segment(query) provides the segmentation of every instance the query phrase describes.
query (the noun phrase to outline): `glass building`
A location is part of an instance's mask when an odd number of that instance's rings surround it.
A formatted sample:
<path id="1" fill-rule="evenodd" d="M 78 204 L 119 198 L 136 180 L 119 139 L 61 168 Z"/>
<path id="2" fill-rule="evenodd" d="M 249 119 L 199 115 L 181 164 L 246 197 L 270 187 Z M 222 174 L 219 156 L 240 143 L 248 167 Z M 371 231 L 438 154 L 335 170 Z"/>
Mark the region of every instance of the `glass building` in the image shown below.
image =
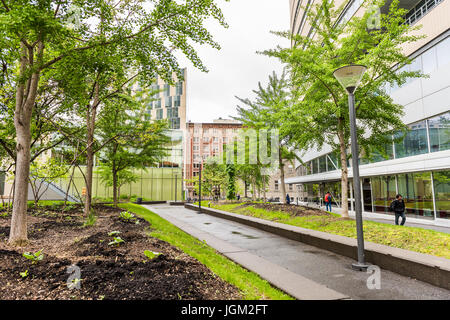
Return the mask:
<path id="1" fill-rule="evenodd" d="M 409 129 L 386 137 L 386 144 L 379 150 L 375 150 L 369 155 L 361 154 L 359 158 L 362 200 L 365 214 L 393 214 L 388 210 L 397 193 L 403 195 L 406 205 L 406 216 L 432 224 L 450 226 L 450 76 L 450 31 L 448 27 L 448 18 L 450 14 L 450 1 L 432 0 L 412 2 L 400 0 L 400 7 L 409 10 L 404 20 L 410 24 L 421 24 L 423 33 L 427 35 L 426 39 L 408 45 L 404 50 L 413 63 L 398 69 L 398 72 L 407 71 L 421 71 L 429 77 L 410 79 L 400 87 L 388 84 L 382 89 L 393 98 L 393 102 L 404 106 L 403 121 Z M 303 191 L 300 200 L 311 203 L 319 203 L 327 191 L 332 192 L 334 204 L 341 207 L 341 166 L 339 157 L 330 146 L 326 145 L 320 150 L 310 149 L 300 155 L 302 161 L 296 164 L 297 176 L 286 179 L 287 184 L 303 185 Z M 305 6 L 304 1 L 291 0 L 291 32 L 314 38 L 316 32 L 307 17 L 311 6 L 316 1 L 308 1 Z M 348 1 L 336 22 L 345 24 L 355 15 L 361 14 L 363 1 Z M 349 208 L 352 208 L 353 189 L 351 164 L 349 160 Z"/>

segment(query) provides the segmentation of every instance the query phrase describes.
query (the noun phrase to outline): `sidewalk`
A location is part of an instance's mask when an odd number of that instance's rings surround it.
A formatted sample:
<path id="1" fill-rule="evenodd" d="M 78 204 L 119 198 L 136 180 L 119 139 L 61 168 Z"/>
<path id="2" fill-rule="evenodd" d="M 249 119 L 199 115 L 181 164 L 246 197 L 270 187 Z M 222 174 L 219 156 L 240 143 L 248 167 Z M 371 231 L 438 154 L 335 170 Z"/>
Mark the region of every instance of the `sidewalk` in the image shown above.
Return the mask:
<path id="1" fill-rule="evenodd" d="M 220 252 L 245 267 L 257 273 L 276 286 L 299 299 L 344 299 L 348 296 L 352 299 L 384 299 L 388 300 L 403 299 L 450 299 L 450 292 L 446 290 L 406 277 L 381 269 L 381 290 L 370 290 L 367 286 L 367 280 L 371 274 L 353 271 L 350 266 L 353 260 L 327 251 L 231 221 L 203 214 L 181 207 L 176 207 L 165 205 L 146 206 L 160 216 L 175 224 L 186 232 L 206 242 Z"/>

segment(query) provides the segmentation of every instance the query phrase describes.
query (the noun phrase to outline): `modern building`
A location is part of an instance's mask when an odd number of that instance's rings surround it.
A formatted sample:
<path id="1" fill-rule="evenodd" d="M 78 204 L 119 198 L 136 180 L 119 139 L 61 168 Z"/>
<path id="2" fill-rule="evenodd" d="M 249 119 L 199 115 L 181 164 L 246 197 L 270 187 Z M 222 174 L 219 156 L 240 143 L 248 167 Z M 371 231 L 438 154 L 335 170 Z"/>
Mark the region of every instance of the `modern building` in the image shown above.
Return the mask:
<path id="1" fill-rule="evenodd" d="M 209 157 L 216 156 L 224 152 L 224 146 L 234 138 L 242 127 L 242 125 L 239 121 L 219 118 L 210 123 L 198 123 L 188 122 L 186 125 L 185 148 L 184 177 L 185 179 L 191 179 L 198 177 L 200 169 Z M 192 185 L 186 184 L 185 186 L 186 196 L 192 198 L 196 196 L 194 189 Z"/>
<path id="2" fill-rule="evenodd" d="M 387 87 L 386 89 L 396 103 L 403 105 L 405 113 L 403 121 L 411 128 L 402 142 L 387 144 L 386 149 L 388 160 L 380 156 L 370 162 L 360 158 L 360 170 L 364 215 L 392 219 L 388 206 L 398 192 L 402 194 L 406 202 L 407 216 L 423 223 L 450 226 L 450 76 L 450 0 L 400 0 L 400 7 L 407 9 L 406 23 L 423 25 L 415 34 L 425 34 L 426 38 L 404 46 L 404 53 L 413 59 L 413 63 L 399 70 L 422 70 L 429 78 L 413 79 L 400 87 Z M 287 179 L 286 183 L 301 185 L 303 192 L 299 196 L 306 202 L 319 202 L 327 191 L 331 191 L 335 199 L 335 204 L 340 206 L 340 181 L 341 173 L 338 161 L 330 146 L 326 146 L 319 150 L 310 150 L 298 153 L 305 165 L 296 164 L 297 176 Z M 291 32 L 314 38 L 316 32 L 309 24 L 307 18 L 310 7 L 318 0 L 290 0 L 291 18 Z M 336 7 L 346 3 L 336 23 L 345 23 L 354 16 L 360 16 L 365 9 L 361 6 L 365 0 L 336 0 Z M 349 191 L 351 199 L 353 191 L 350 183 Z M 352 178 L 352 171 L 350 167 L 348 176 Z M 381 8 L 382 12 L 386 11 L 386 7 Z"/>

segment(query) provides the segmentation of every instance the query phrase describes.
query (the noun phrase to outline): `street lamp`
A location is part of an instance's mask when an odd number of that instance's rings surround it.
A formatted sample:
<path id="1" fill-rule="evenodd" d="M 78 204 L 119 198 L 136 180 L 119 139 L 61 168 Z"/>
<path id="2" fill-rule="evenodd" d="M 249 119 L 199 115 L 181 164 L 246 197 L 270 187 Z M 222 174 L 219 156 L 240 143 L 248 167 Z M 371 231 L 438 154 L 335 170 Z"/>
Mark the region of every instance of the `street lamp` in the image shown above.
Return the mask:
<path id="1" fill-rule="evenodd" d="M 363 271 L 367 270 L 368 266 L 365 262 L 364 249 L 363 223 L 362 218 L 362 211 L 361 194 L 358 159 L 359 155 L 357 139 L 356 124 L 355 101 L 354 94 L 367 68 L 362 65 L 349 65 L 336 69 L 333 73 L 334 76 L 347 92 L 348 93 L 349 111 L 351 138 L 352 166 L 353 168 L 353 182 L 355 198 L 355 210 L 357 233 L 358 257 L 358 262 L 352 264 L 352 268 L 356 270 Z"/>
<path id="2" fill-rule="evenodd" d="M 201 176 L 202 166 L 202 162 L 200 162 L 199 165 L 199 212 L 198 212 L 200 215 L 201 211 L 201 200 L 202 202 L 201 195 Z"/>

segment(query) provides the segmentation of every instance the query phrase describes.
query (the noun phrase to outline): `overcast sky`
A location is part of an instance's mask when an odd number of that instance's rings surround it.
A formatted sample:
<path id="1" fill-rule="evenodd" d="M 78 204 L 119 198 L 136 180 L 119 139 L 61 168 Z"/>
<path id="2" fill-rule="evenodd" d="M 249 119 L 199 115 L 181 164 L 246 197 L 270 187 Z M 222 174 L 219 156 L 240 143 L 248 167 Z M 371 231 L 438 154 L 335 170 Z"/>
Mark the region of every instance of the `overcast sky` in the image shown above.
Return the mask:
<path id="1" fill-rule="evenodd" d="M 266 84 L 269 74 L 274 70 L 278 72 L 282 70 L 282 66 L 276 59 L 256 54 L 257 51 L 274 48 L 279 44 L 284 47 L 289 47 L 289 41 L 274 35 L 269 31 L 285 31 L 289 29 L 289 0 L 232 0 L 228 2 L 219 2 L 227 22 L 230 26 L 227 30 L 216 23 L 208 23 L 208 28 L 222 48 L 220 51 L 210 48 L 198 48 L 198 53 L 209 70 L 209 74 L 201 72 L 181 58 L 188 70 L 187 79 L 187 121 L 198 122 L 207 122 L 220 117 L 225 118 L 236 115 L 237 96 L 242 98 L 253 97 L 252 90 L 257 88 L 258 80 Z"/>

